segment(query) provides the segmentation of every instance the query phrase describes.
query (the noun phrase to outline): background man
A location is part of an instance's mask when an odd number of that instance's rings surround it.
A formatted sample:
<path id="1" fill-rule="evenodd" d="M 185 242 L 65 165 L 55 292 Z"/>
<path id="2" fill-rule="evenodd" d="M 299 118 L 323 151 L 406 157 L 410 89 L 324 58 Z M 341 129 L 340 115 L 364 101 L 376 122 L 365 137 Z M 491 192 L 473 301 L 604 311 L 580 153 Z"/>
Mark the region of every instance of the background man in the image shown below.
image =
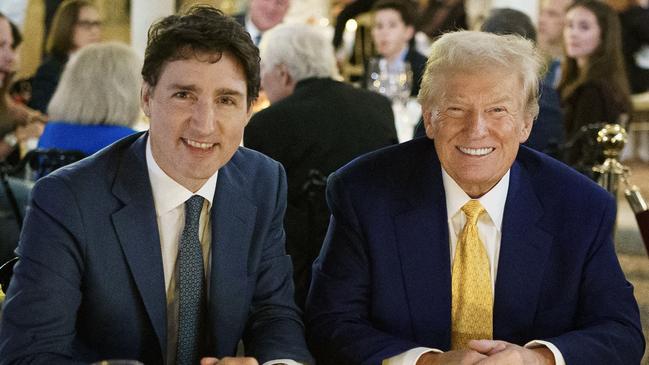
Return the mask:
<path id="1" fill-rule="evenodd" d="M 537 39 L 539 48 L 547 59 L 548 69 L 546 77 L 547 82 L 552 86 L 556 86 L 560 78 L 560 61 L 563 56 L 563 32 L 565 21 L 566 10 L 573 2 L 573 0 L 542 0 L 539 16 L 538 29 L 538 37 Z"/>
<path id="2" fill-rule="evenodd" d="M 282 163 L 287 172 L 288 188 L 288 206 L 285 221 L 287 249 L 293 260 L 296 289 L 296 302 L 303 307 L 309 285 L 311 266 L 321 247 L 329 220 L 329 215 L 324 196 L 324 178 L 338 168 L 361 154 L 395 143 L 397 139 L 392 110 L 389 100 L 378 94 L 356 88 L 333 79 L 337 74 L 333 48 L 330 42 L 316 27 L 300 24 L 283 24 L 265 33 L 260 46 L 262 63 L 261 83 L 272 105 L 254 115 L 244 133 L 244 145 L 261 152 Z"/>
<path id="3" fill-rule="evenodd" d="M 426 57 L 409 44 L 415 33 L 415 26 L 416 8 L 410 0 L 379 0 L 372 7 L 373 15 L 372 38 L 380 60 L 384 60 L 388 72 L 402 68 L 404 63 L 409 64 L 412 75 L 411 96 L 415 97 L 418 93 L 422 76 L 426 61 Z M 363 82 L 367 82 L 369 76 L 367 67 Z"/>
<path id="4" fill-rule="evenodd" d="M 242 13 L 235 16 L 236 20 L 245 27 L 246 30 L 250 35 L 255 45 L 259 44 L 262 34 L 282 22 L 290 6 L 290 0 L 250 0 L 247 13 Z"/>
<path id="5" fill-rule="evenodd" d="M 633 290 L 620 269 L 611 238 L 616 215 L 614 198 L 595 183 L 555 160 L 521 145 L 528 137 L 538 109 L 538 72 L 542 61 L 531 42 L 516 36 L 502 36 L 480 32 L 447 33 L 433 44 L 419 97 L 423 109 L 427 138 L 420 138 L 359 158 L 328 178 L 327 197 L 333 215 L 323 249 L 314 265 L 313 280 L 306 307 L 308 338 L 319 364 L 571 364 L 638 364 L 643 354 L 645 344 Z"/>
<path id="6" fill-rule="evenodd" d="M 44 177 L 36 184 L 18 250 L 20 259 L 15 268 L 0 326 L 0 357 L 4 363 L 27 362 L 66 364 L 114 358 L 136 359 L 148 364 L 197 364 L 202 356 L 203 363 L 238 364 L 309 362 L 310 358 L 303 339 L 303 327 L 293 300 L 290 258 L 285 254 L 282 221 L 285 208 L 286 184 L 281 165 L 256 152 L 238 147 L 259 88 L 258 51 L 241 25 L 211 7 L 194 7 L 186 15 L 172 15 L 156 23 L 150 31 L 143 69 L 142 106 L 151 123 L 149 132 L 126 137 L 96 155 Z M 248 358 L 226 358 L 234 355 L 241 338 Z"/>

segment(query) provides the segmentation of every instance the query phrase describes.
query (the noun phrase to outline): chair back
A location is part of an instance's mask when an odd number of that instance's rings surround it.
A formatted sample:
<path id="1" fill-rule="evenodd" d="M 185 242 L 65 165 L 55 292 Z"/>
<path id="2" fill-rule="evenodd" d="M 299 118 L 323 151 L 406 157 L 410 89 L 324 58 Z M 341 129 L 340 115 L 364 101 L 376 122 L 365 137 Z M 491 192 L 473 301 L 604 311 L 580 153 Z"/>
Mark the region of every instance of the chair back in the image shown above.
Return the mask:
<path id="1" fill-rule="evenodd" d="M 54 148 L 52 149 L 36 149 L 28 152 L 21 162 L 25 161 L 34 172 L 36 177 L 39 178 L 44 176 L 64 166 L 80 160 L 87 156 L 83 152 L 75 150 L 63 150 Z"/>
<path id="2" fill-rule="evenodd" d="M 10 283 L 11 278 L 13 274 L 13 270 L 14 266 L 18 260 L 18 257 L 14 257 L 0 266 L 0 288 L 2 292 L 6 294 Z"/>

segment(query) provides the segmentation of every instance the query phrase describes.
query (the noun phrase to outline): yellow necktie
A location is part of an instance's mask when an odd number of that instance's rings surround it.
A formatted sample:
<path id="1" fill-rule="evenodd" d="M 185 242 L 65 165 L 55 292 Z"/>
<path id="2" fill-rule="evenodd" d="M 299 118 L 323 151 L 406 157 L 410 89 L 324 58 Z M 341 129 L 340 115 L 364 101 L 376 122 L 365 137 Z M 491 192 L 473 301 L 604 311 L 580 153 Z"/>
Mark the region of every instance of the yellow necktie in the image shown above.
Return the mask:
<path id="1" fill-rule="evenodd" d="M 451 350 L 465 349 L 469 340 L 474 339 L 491 339 L 493 328 L 493 297 L 490 273 L 490 265 L 485 247 L 478 234 L 477 223 L 479 216 L 485 211 L 478 200 L 471 200 L 461 208 L 468 219 L 459 237 L 452 268 L 452 323 Z"/>

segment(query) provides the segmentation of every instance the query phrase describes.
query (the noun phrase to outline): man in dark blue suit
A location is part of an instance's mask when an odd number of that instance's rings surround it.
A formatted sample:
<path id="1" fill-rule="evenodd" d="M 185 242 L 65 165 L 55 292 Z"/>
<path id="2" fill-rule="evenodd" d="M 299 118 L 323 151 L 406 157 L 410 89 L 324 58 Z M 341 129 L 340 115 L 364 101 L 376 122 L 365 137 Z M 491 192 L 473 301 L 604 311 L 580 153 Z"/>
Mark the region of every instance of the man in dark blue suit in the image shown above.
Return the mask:
<path id="1" fill-rule="evenodd" d="M 150 120 L 150 131 L 123 139 L 87 159 L 48 175 L 36 184 L 18 250 L 19 258 L 7 296 L 0 331 L 0 363 L 87 363 L 103 359 L 128 358 L 151 364 L 226 364 L 291 364 L 311 362 L 303 337 L 303 325 L 293 299 L 290 258 L 285 254 L 282 221 L 286 205 L 286 179 L 282 166 L 257 152 L 238 147 L 259 88 L 259 52 L 240 25 L 214 8 L 198 6 L 181 15 L 170 16 L 155 24 L 150 31 L 143 69 L 142 108 Z M 240 339 L 244 344 L 247 358 L 234 358 Z"/>
<path id="2" fill-rule="evenodd" d="M 645 345 L 632 286 L 626 281 L 615 254 L 612 238 L 616 210 L 614 198 L 600 187 L 554 159 L 519 145 L 527 140 L 538 109 L 538 71 L 542 62 L 532 43 L 517 36 L 465 31 L 445 34 L 434 43 L 419 95 L 428 136 L 362 156 L 329 177 L 327 198 L 333 216 L 321 253 L 314 265 L 312 283 L 306 307 L 307 338 L 319 364 L 589 364 L 639 364 Z"/>

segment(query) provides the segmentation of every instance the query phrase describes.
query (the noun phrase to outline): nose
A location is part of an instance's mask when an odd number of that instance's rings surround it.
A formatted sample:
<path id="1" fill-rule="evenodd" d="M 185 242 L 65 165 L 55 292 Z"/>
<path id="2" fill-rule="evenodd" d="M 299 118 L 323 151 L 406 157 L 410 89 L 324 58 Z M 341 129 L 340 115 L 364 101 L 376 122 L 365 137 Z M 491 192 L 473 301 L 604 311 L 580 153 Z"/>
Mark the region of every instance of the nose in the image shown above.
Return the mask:
<path id="1" fill-rule="evenodd" d="M 488 121 L 484 113 L 479 111 L 474 111 L 469 113 L 467 117 L 467 129 L 471 137 L 478 138 L 482 137 L 486 135 L 488 130 Z"/>
<path id="2" fill-rule="evenodd" d="M 10 48 L 6 50 L 0 50 L 0 54 L 2 54 L 0 62 L 0 70 L 5 71 L 5 72 L 13 70 L 13 66 L 16 59 L 16 53 L 12 50 Z"/>
<path id="3" fill-rule="evenodd" d="M 192 130 L 197 133 L 198 136 L 207 136 L 211 134 L 216 130 L 217 118 L 216 106 L 212 100 L 198 100 L 194 106 L 191 123 Z"/>

